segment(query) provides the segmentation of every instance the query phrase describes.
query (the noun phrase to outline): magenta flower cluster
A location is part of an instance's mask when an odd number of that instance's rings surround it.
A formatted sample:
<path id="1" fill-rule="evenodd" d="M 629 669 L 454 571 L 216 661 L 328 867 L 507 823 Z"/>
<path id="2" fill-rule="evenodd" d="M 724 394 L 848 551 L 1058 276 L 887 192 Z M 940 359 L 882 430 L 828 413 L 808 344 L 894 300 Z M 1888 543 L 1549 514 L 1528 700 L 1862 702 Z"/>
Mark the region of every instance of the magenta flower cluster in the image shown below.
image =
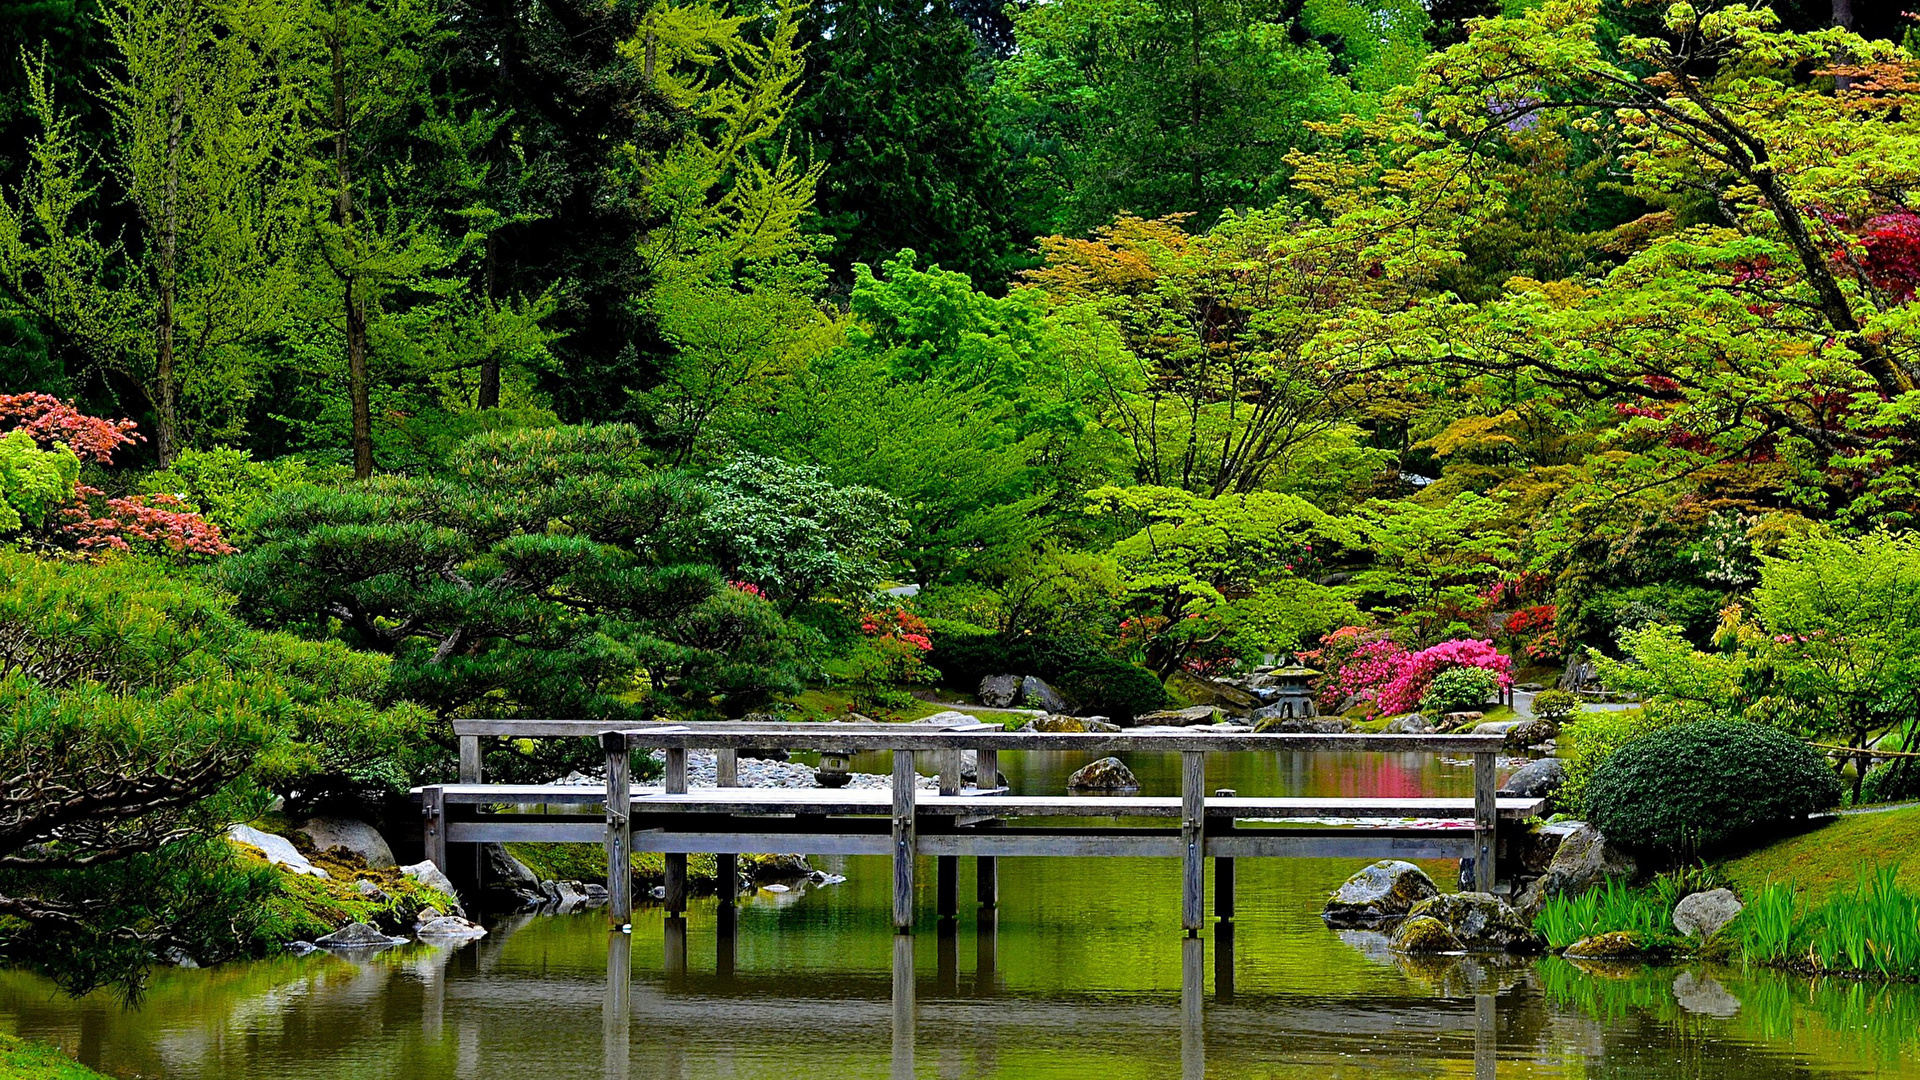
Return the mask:
<path id="1" fill-rule="evenodd" d="M 1322 693 L 1323 698 L 1343 699 L 1356 696 L 1372 702 L 1375 715 L 1394 715 L 1414 710 L 1434 677 L 1441 671 L 1457 667 L 1477 667 L 1493 672 L 1501 689 L 1511 685 L 1511 658 L 1500 654 L 1489 640 L 1457 639 L 1412 652 L 1388 639 L 1371 640 L 1355 648 L 1339 669 L 1329 674 Z"/>

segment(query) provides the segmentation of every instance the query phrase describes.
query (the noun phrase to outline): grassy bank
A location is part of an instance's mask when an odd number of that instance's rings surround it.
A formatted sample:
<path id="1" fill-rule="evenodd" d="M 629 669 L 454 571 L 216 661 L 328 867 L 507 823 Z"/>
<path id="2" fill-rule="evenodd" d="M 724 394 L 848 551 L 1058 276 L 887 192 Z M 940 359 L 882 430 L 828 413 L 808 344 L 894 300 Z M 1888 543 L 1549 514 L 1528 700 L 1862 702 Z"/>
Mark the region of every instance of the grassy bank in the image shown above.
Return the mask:
<path id="1" fill-rule="evenodd" d="M 77 1063 L 56 1047 L 44 1044 L 26 1041 L 10 1035 L 0 1034 L 0 1080 L 109 1080 L 104 1076 Z"/>
<path id="2" fill-rule="evenodd" d="M 1841 815 L 1821 827 L 1782 840 L 1724 864 L 1725 876 L 1743 896 L 1757 895 L 1768 882 L 1791 882 L 1801 900 L 1814 905 L 1852 888 L 1862 867 L 1899 866 L 1894 882 L 1905 890 L 1920 892 L 1920 805 L 1902 809 Z"/>

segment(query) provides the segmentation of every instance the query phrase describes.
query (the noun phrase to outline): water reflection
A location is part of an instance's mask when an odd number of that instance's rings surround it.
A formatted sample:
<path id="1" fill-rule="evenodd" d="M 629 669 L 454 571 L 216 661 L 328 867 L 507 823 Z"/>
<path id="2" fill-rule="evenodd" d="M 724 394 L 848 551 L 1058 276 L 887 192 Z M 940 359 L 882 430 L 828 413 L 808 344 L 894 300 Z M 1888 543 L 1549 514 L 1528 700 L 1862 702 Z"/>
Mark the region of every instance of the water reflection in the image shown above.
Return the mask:
<path id="1" fill-rule="evenodd" d="M 1325 1080 L 1466 1077 L 1665 1080 L 1912 1076 L 1920 1053 L 1920 987 L 1811 982 L 1764 972 L 1698 966 L 1583 970 L 1561 960 L 1394 956 L 1380 936 L 1324 929 L 1310 903 L 1348 869 L 1339 864 L 1242 860 L 1241 910 L 1199 938 L 1178 932 L 1176 869 L 1148 860 L 1002 860 L 1002 904 L 901 937 L 890 933 L 886 860 L 842 865 L 853 881 L 794 901 L 746 898 L 732 915 L 718 903 L 695 904 L 683 920 L 642 912 L 629 938 L 592 916 L 508 920 L 485 939 L 457 948 L 410 947 L 356 959 L 322 956 L 159 974 L 143 1011 L 128 1014 L 107 997 L 68 1001 L 19 973 L 0 974 L 0 1028 L 60 1043 L 115 1077 L 163 1080 L 379 1080 L 415 1077 L 505 1080 L 598 1075 L 614 1080 L 937 1077 L 941 1080 Z"/>

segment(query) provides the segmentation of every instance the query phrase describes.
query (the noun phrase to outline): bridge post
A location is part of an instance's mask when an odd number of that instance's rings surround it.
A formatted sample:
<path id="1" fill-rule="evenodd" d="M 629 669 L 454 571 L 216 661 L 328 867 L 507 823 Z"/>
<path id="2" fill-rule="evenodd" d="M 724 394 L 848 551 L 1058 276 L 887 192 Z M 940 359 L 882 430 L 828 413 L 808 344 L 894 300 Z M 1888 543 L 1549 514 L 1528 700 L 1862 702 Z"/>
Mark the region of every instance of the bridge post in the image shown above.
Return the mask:
<path id="1" fill-rule="evenodd" d="M 625 734 L 620 731 L 602 734 L 602 746 L 606 756 L 605 849 L 608 862 L 607 881 L 610 923 L 617 929 L 631 924 L 633 902 L 632 879 L 630 752 Z"/>
<path id="2" fill-rule="evenodd" d="M 682 853 L 664 854 L 664 908 L 669 915 L 680 915 L 687 908 L 687 856 Z M 688 751 L 684 748 L 666 748 L 665 753 L 664 789 L 667 794 L 685 794 L 688 789 Z"/>
<path id="3" fill-rule="evenodd" d="M 1492 892 L 1496 886 L 1497 838 L 1497 813 L 1495 772 L 1496 756 L 1493 752 L 1476 752 L 1473 757 L 1475 846 L 1474 887 L 1477 891 Z"/>
<path id="4" fill-rule="evenodd" d="M 444 874 L 448 868 L 446 840 L 446 815 L 443 787 L 430 785 L 422 790 L 422 805 L 424 821 L 423 841 L 425 858 L 436 866 Z"/>
<path id="5" fill-rule="evenodd" d="M 997 908 L 997 859 L 992 856 L 976 856 L 976 884 L 977 902 L 980 908 L 991 910 Z M 997 749 L 978 749 L 976 753 L 976 789 L 993 789 L 998 787 Z"/>
<path id="6" fill-rule="evenodd" d="M 716 857 L 716 883 L 719 902 L 723 910 L 723 918 L 729 918 L 737 901 L 738 883 L 738 857 L 736 853 L 718 853 Z M 729 788 L 738 787 L 737 759 L 738 752 L 733 749 L 716 750 L 716 787 Z"/>
<path id="7" fill-rule="evenodd" d="M 478 784 L 482 782 L 482 771 L 480 741 L 478 736 L 464 735 L 458 738 L 459 753 L 458 777 L 461 784 Z"/>
<path id="8" fill-rule="evenodd" d="M 893 918 L 896 934 L 912 934 L 914 922 L 914 885 L 916 842 L 915 806 L 917 782 L 913 751 L 894 749 L 893 754 L 892 816 L 893 865 Z"/>
<path id="9" fill-rule="evenodd" d="M 1182 925 L 1189 936 L 1196 936 L 1205 923 L 1204 898 L 1204 841 L 1205 795 L 1204 751 L 1182 751 Z"/>

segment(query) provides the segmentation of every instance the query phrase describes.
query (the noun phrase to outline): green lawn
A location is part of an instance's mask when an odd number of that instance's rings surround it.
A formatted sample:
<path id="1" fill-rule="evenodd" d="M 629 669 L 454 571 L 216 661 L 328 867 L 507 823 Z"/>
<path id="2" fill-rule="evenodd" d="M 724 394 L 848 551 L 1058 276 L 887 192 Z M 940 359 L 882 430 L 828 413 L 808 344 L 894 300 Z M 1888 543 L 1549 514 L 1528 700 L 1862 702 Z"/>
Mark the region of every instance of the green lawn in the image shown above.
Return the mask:
<path id="1" fill-rule="evenodd" d="M 9 1035 L 0 1035 L 0 1080 L 106 1080 L 102 1075 L 78 1064 L 57 1048 L 43 1044 L 25 1041 Z"/>
<path id="2" fill-rule="evenodd" d="M 1725 864 L 1726 873 L 1744 895 L 1750 895 L 1769 880 L 1792 881 L 1801 895 L 1816 903 L 1854 881 L 1861 866 L 1900 863 L 1899 881 L 1905 888 L 1920 892 L 1920 805 L 1896 810 L 1842 815 L 1833 822 L 1809 832 L 1789 838 Z"/>

